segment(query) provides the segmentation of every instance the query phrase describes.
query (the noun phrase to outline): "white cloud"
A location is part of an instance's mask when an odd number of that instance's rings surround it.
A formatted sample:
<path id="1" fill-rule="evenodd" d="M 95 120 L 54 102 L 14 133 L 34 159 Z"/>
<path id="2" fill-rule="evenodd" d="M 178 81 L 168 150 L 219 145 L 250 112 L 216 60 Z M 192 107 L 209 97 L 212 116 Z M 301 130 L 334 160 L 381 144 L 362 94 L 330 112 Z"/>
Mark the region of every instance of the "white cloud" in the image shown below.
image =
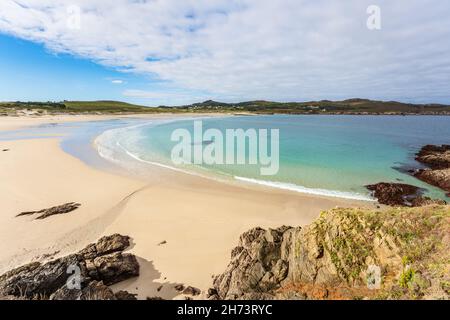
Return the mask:
<path id="1" fill-rule="evenodd" d="M 124 81 L 119 79 L 118 79 L 111 80 L 111 83 L 114 84 L 123 84 L 124 82 Z"/>
<path id="2" fill-rule="evenodd" d="M 114 0 L 72 0 L 69 4 L 81 7 L 80 28 L 68 28 L 68 19 L 78 20 L 69 16 L 66 1 L 36 0 L 0 0 L 0 31 L 33 41 L 43 43 L 53 51 L 72 53 L 124 71 L 151 75 L 167 81 L 183 90 L 207 92 L 218 99 L 233 101 L 247 99 L 300 100 L 360 97 L 422 101 L 450 101 L 448 86 L 450 82 L 450 4 L 446 1 L 435 1 L 431 4 L 420 0 L 377 0 L 381 9 L 382 23 L 380 31 L 369 31 L 366 26 L 367 15 L 366 10 L 373 1 L 363 0 L 338 1 L 334 0 L 214 0 Z"/>

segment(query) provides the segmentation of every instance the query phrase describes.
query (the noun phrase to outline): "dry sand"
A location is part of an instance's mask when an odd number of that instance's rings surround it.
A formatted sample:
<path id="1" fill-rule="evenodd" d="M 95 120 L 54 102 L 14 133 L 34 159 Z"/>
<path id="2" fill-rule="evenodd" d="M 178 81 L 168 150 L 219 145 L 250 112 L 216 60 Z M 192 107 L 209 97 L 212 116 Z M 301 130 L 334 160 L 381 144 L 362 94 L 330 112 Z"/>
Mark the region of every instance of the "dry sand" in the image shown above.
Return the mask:
<path id="1" fill-rule="evenodd" d="M 172 285 L 182 283 L 206 290 L 212 285 L 212 275 L 222 272 L 229 261 L 231 249 L 236 245 L 240 234 L 253 227 L 277 227 L 283 225 L 306 225 L 319 215 L 320 211 L 338 206 L 361 206 L 370 204 L 355 201 L 306 195 L 256 186 L 229 184 L 164 169 L 157 167 L 158 178 L 146 181 L 94 169 L 62 151 L 56 138 L 0 142 L 0 273 L 28 262 L 37 260 L 41 261 L 74 252 L 102 236 L 118 232 L 133 237 L 133 246 L 128 250 L 137 255 L 141 266 L 141 276 L 115 285 L 113 289 L 125 289 L 139 294 L 139 298 L 158 296 L 165 298 L 179 298 Z M 19 212 L 42 209 L 67 202 L 79 202 L 82 206 L 75 211 L 43 220 L 35 220 L 31 217 L 15 217 Z M 0 131 L 30 124 L 28 119 L 20 120 L 0 119 Z M 49 119 L 36 119 L 31 124 L 47 123 Z M 93 120 L 89 117 L 77 117 L 76 121 Z M 72 120 L 52 118 L 51 122 Z"/>

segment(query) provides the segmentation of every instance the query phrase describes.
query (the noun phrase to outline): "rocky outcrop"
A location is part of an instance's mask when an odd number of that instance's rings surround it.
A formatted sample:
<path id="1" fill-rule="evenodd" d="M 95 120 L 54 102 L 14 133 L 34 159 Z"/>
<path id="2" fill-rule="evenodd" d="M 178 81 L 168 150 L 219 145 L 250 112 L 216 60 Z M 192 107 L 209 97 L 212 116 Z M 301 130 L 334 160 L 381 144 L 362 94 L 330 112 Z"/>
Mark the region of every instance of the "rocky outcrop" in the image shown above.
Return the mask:
<path id="1" fill-rule="evenodd" d="M 450 196 L 450 145 L 435 146 L 433 145 L 426 145 L 416 154 L 416 160 L 427 166 L 427 169 L 416 170 L 413 174 L 415 177 L 427 183 L 438 187 L 448 192 L 446 196 Z"/>
<path id="2" fill-rule="evenodd" d="M 450 220 L 450 206 L 435 206 L 411 209 L 398 208 L 377 212 L 355 209 L 336 209 L 323 213 L 316 222 L 303 228 L 282 227 L 277 229 L 267 229 L 255 228 L 245 233 L 240 237 L 238 246 L 232 250 L 231 260 L 225 272 L 214 278 L 213 287 L 208 292 L 209 299 L 338 299 L 371 298 L 395 291 L 399 296 L 407 296 L 416 281 L 408 276 L 406 284 L 399 285 L 407 267 L 431 282 L 436 283 L 448 283 L 449 274 L 440 278 L 423 268 L 430 257 L 434 264 L 438 261 L 448 268 L 450 241 L 447 234 Z M 412 294 L 422 297 L 433 294 L 440 294 L 448 298 L 442 288 L 438 285 L 433 288 L 428 287 L 417 290 Z M 381 287 L 369 287 L 382 280 Z M 378 269 L 380 277 L 375 277 Z"/>
<path id="3" fill-rule="evenodd" d="M 281 248 L 284 234 L 291 228 L 285 227 L 280 227 L 282 228 L 265 230 L 260 228 L 255 228 L 241 235 L 238 246 L 232 250 L 231 257 L 232 261 L 225 272 L 214 279 L 214 287 L 218 297 L 222 299 L 257 298 L 257 299 L 272 298 L 264 293 L 277 288 L 282 280 L 286 279 L 288 268 L 287 261 L 282 259 Z"/>
<path id="4" fill-rule="evenodd" d="M 416 160 L 421 163 L 426 165 L 433 170 L 446 169 L 450 168 L 450 145 L 444 145 L 440 146 L 434 145 L 427 145 L 422 147 L 420 151 L 416 154 Z"/>
<path id="5" fill-rule="evenodd" d="M 139 265 L 134 255 L 122 252 L 130 245 L 129 237 L 115 234 L 101 238 L 97 243 L 89 245 L 77 253 L 45 263 L 35 262 L 12 270 L 0 276 L 0 296 L 10 296 L 45 299 L 82 299 L 88 296 L 108 297 L 109 293 L 103 287 L 139 275 Z M 79 289 L 72 289 L 67 287 L 73 278 L 79 285 Z"/>
<path id="6" fill-rule="evenodd" d="M 427 183 L 435 186 L 448 192 L 446 196 L 450 196 L 450 168 L 446 169 L 438 170 L 429 169 L 425 169 L 417 170 L 414 174 L 415 177 Z"/>
<path id="7" fill-rule="evenodd" d="M 113 292 L 108 286 L 104 285 L 102 281 L 94 281 L 96 280 L 90 282 L 80 290 L 69 289 L 66 285 L 60 288 L 50 296 L 50 300 L 118 300 L 116 296 Z"/>
<path id="8" fill-rule="evenodd" d="M 412 185 L 396 183 L 388 183 L 382 182 L 375 184 L 365 186 L 368 190 L 372 191 L 372 195 L 377 199 L 379 203 L 391 206 L 406 206 L 415 207 L 433 204 L 447 204 L 442 200 L 435 200 L 428 197 L 424 197 L 422 194 L 422 189 Z"/>
<path id="9" fill-rule="evenodd" d="M 47 218 L 54 215 L 63 214 L 71 212 L 77 209 L 82 204 L 71 202 L 59 206 L 55 206 L 47 209 L 43 209 L 38 211 L 32 211 L 22 212 L 15 216 L 17 217 L 26 216 L 37 214 L 41 214 L 34 219 L 38 220 Z"/>
<path id="10" fill-rule="evenodd" d="M 132 294 L 126 291 L 122 290 L 121 290 L 115 293 L 116 300 L 137 300 L 136 296 L 138 295 L 136 294 Z"/>
<path id="11" fill-rule="evenodd" d="M 200 289 L 190 286 L 186 287 L 182 292 L 184 295 L 188 295 L 195 296 L 200 295 L 201 291 Z"/>

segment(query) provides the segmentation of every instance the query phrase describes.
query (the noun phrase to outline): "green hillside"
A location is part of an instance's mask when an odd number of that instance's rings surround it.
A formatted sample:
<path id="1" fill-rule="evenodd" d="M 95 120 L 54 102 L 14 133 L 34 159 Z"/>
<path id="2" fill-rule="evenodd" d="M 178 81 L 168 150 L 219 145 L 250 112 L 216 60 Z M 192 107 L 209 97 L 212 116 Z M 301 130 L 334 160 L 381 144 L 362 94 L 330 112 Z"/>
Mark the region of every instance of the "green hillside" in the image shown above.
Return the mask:
<path id="1" fill-rule="evenodd" d="M 210 100 L 189 105 L 169 107 L 171 106 L 148 107 L 115 101 L 73 101 L 51 102 L 0 102 L 0 115 L 41 114 L 56 114 L 61 113 L 75 114 L 84 113 L 121 114 L 138 113 L 187 112 L 193 113 L 200 112 L 239 113 L 274 114 L 446 114 L 450 115 L 450 106 L 439 104 L 414 104 L 391 101 L 378 101 L 363 99 L 350 99 L 341 101 L 330 101 L 326 100 L 303 102 L 276 102 L 259 100 L 236 103 L 225 103 Z"/>
<path id="2" fill-rule="evenodd" d="M 111 101 L 65 101 L 61 102 L 6 102 L 0 103 L 0 115 L 20 114 L 28 111 L 37 114 L 44 114 L 48 113 L 53 114 L 62 113 L 66 114 L 93 113 L 100 113 L 104 114 L 113 113 L 154 113 L 167 111 L 167 109 L 161 108 L 154 108 L 136 105 L 123 102 Z"/>
<path id="3" fill-rule="evenodd" d="M 189 110 L 214 111 L 250 112 L 263 113 L 310 114 L 401 114 L 450 114 L 450 106 L 437 104 L 416 104 L 404 103 L 393 101 L 378 101 L 363 99 L 350 99 L 342 101 L 332 101 L 324 100 L 320 101 L 298 102 L 288 102 L 254 101 L 242 102 L 233 104 L 210 101 L 179 107 L 180 108 Z"/>

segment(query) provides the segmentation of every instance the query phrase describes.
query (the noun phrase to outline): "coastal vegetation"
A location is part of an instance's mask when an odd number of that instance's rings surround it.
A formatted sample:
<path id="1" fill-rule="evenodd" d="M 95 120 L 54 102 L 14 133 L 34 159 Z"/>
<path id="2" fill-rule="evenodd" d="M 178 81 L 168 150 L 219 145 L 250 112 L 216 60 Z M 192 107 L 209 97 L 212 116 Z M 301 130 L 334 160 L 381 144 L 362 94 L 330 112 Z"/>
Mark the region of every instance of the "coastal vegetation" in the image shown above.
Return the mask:
<path id="1" fill-rule="evenodd" d="M 302 102 L 276 102 L 260 100 L 235 103 L 224 103 L 211 100 L 182 106 L 166 106 L 150 107 L 115 101 L 72 101 L 50 102 L 0 102 L 0 115 L 11 115 L 30 114 L 34 115 L 51 114 L 67 114 L 94 113 L 109 114 L 132 113 L 161 113 L 168 112 L 175 113 L 186 112 L 193 113 L 200 112 L 270 114 L 401 114 L 441 114 L 450 115 L 450 106 L 439 104 L 416 104 L 391 101 L 379 101 L 364 99 L 348 99 L 341 101 L 332 101 L 326 100 Z"/>
<path id="2" fill-rule="evenodd" d="M 123 102 L 111 101 L 73 101 L 51 102 L 0 102 L 0 115 L 8 116 L 9 115 L 33 115 L 58 114 L 116 114 L 149 113 L 168 112 L 163 108 L 153 108 L 136 105 Z"/>
<path id="3" fill-rule="evenodd" d="M 450 106 L 438 104 L 415 104 L 392 101 L 379 101 L 355 98 L 357 99 L 349 99 L 341 101 L 332 101 L 326 100 L 302 102 L 276 102 L 260 100 L 236 103 L 223 103 L 210 100 L 200 103 L 179 107 L 181 109 L 200 111 L 211 111 L 248 112 L 262 114 L 358 114 L 450 114 Z"/>
<path id="4" fill-rule="evenodd" d="M 378 210 L 346 208 L 339 208 L 322 212 L 319 218 L 310 225 L 303 227 L 283 227 L 265 230 L 260 228 L 254 228 L 241 235 L 238 246 L 232 250 L 231 261 L 226 270 L 215 278 L 214 287 L 210 289 L 212 299 L 449 299 L 449 292 L 450 206 L 435 205 L 416 208 L 398 207 Z M 372 282 L 371 268 L 377 268 L 379 273 L 377 281 Z M 370 287 L 374 283 L 378 283 L 377 287 Z"/>

